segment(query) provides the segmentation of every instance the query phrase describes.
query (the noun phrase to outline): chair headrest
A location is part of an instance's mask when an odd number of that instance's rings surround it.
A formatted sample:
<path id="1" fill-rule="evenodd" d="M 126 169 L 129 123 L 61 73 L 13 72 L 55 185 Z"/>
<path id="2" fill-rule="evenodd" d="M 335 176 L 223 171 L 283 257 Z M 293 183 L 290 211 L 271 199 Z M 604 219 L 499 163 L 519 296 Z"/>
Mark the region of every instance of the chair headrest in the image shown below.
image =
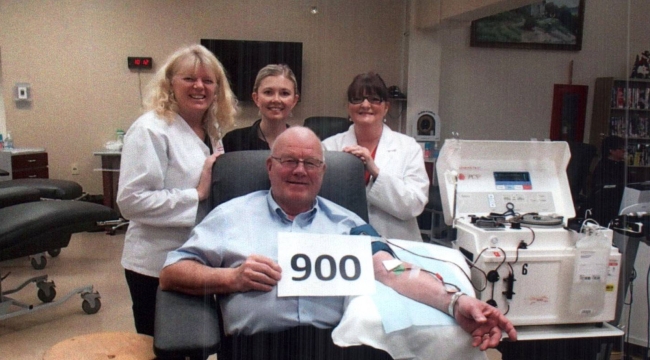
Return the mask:
<path id="1" fill-rule="evenodd" d="M 218 157 L 213 167 L 210 205 L 211 209 L 231 199 L 259 190 L 268 190 L 270 186 L 266 165 L 266 160 L 270 154 L 270 150 L 255 150 L 253 151 L 239 151 L 226 153 Z M 368 222 L 367 202 L 366 198 L 363 163 L 355 156 L 343 152 L 333 151 L 325 151 L 325 160 L 327 167 L 319 195 L 344 207 L 354 212 Z"/>

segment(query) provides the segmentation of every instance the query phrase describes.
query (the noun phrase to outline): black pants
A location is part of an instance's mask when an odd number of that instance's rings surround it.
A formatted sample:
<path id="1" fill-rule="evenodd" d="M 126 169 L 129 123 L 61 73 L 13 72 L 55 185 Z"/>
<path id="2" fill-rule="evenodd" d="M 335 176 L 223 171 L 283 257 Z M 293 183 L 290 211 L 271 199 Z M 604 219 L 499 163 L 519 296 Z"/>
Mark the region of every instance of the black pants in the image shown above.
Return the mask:
<path id="1" fill-rule="evenodd" d="M 133 305 L 132 308 L 137 333 L 153 336 L 154 332 L 156 294 L 160 279 L 144 275 L 129 270 L 125 270 L 125 276 L 130 292 Z"/>
<path id="2" fill-rule="evenodd" d="M 334 344 L 331 337 L 332 329 L 319 329 L 312 326 L 302 326 L 275 333 L 264 333 L 247 336 L 228 336 L 222 339 L 222 348 L 218 355 L 219 360 L 345 360 L 393 360 L 386 352 L 367 346 L 356 346 L 344 348 L 339 347 Z"/>

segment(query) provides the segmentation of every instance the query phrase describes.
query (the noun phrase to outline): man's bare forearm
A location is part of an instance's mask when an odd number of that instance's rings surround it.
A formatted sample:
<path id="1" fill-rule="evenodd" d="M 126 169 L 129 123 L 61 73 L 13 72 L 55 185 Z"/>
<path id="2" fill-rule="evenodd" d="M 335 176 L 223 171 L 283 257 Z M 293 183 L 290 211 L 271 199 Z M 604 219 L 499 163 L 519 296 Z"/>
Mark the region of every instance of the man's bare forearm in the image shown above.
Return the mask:
<path id="1" fill-rule="evenodd" d="M 417 275 L 413 276 L 412 270 L 407 270 L 400 273 L 386 270 L 382 261 L 394 258 L 386 252 L 380 251 L 373 255 L 373 261 L 375 276 L 376 280 L 393 289 L 402 295 L 447 313 L 448 307 L 451 297 L 447 292 L 442 282 L 436 278 L 431 274 L 421 271 Z M 407 267 L 411 264 L 404 263 Z"/>
<path id="2" fill-rule="evenodd" d="M 202 264 L 192 260 L 182 260 L 166 267 L 161 271 L 160 278 L 160 289 L 177 291 L 194 295 L 213 294 L 225 294 L 238 291 L 233 285 L 233 269 L 225 268 L 213 268 Z"/>

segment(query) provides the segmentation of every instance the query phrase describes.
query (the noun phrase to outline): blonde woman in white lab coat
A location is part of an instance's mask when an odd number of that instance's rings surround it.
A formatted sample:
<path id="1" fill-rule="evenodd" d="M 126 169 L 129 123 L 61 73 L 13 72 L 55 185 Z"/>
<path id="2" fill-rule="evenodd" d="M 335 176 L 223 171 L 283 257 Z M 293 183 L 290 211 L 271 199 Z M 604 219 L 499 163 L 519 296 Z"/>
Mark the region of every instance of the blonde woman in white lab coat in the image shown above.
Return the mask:
<path id="1" fill-rule="evenodd" d="M 348 112 L 353 124 L 347 132 L 335 135 L 323 141 L 324 147 L 328 150 L 348 152 L 358 157 L 364 162 L 366 170 L 366 187 L 369 216 L 369 222 L 383 237 L 409 240 L 422 241 L 416 217 L 421 214 L 428 200 L 429 179 L 425 169 L 422 149 L 413 138 L 393 131 L 383 122 L 389 108 L 388 91 L 384 82 L 378 74 L 370 72 L 356 76 L 348 88 Z"/>
<path id="2" fill-rule="evenodd" d="M 174 53 L 158 71 L 150 84 L 147 106 L 148 111 L 137 119 L 126 133 L 122 153 L 117 202 L 123 216 L 130 221 L 126 234 L 122 260 L 126 278 L 132 297 L 135 326 L 138 333 L 153 335 L 156 290 L 158 286 L 158 278 L 168 252 L 177 249 L 188 239 L 192 227 L 205 216 L 211 181 L 212 164 L 223 151 L 220 138 L 220 131 L 232 125 L 236 111 L 236 100 L 231 91 L 223 67 L 210 51 L 199 45 L 192 45 L 181 49 Z"/>

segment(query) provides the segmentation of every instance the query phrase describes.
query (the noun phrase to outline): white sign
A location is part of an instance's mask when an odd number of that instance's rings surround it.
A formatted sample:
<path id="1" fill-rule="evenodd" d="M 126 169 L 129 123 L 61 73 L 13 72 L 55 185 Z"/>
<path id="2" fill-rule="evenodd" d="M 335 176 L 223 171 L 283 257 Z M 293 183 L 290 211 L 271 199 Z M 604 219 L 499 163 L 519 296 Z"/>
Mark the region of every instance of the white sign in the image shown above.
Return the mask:
<path id="1" fill-rule="evenodd" d="M 372 261 L 371 238 L 367 236 L 335 235 L 300 233 L 287 233 L 283 232 L 278 234 L 278 263 L 282 269 L 282 278 L 278 285 L 278 296 L 282 297 L 291 296 L 340 296 L 373 294 L 375 290 L 374 274 Z"/>

